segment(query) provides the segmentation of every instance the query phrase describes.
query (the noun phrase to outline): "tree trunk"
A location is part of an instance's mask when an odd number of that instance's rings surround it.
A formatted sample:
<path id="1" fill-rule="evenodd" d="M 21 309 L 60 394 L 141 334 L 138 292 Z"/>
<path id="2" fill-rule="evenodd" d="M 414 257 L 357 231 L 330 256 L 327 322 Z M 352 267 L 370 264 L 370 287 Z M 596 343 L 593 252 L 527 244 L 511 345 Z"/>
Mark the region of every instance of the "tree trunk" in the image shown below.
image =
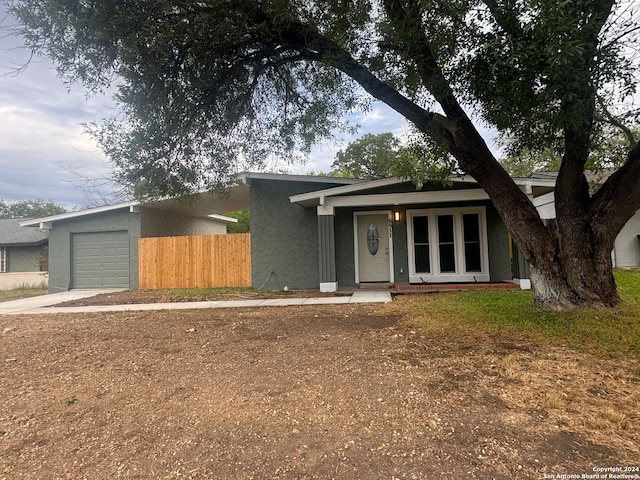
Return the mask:
<path id="1" fill-rule="evenodd" d="M 579 258 L 570 258 L 565 261 L 561 258 L 549 259 L 545 252 L 540 252 L 538 257 L 544 260 L 530 264 L 530 273 L 535 306 L 540 308 L 554 310 L 561 310 L 577 308 L 595 308 L 614 307 L 620 300 L 613 275 L 610 251 L 601 250 L 597 255 L 584 255 Z M 577 245 L 564 245 L 560 250 L 573 250 Z M 585 253 L 591 249 L 584 249 Z M 574 239 L 568 241 L 574 243 Z"/>

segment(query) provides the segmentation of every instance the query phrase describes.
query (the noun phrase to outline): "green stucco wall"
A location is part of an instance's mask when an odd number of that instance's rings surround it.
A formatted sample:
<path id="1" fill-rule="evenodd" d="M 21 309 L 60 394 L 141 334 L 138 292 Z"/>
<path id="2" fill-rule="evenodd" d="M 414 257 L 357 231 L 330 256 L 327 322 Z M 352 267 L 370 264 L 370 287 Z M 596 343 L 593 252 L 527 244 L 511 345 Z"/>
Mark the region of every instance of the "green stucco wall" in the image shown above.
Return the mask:
<path id="1" fill-rule="evenodd" d="M 263 180 L 254 180 L 250 191 L 252 259 L 252 283 L 254 288 L 281 289 L 286 285 L 291 289 L 318 288 L 320 279 L 318 242 L 318 218 L 315 207 L 305 208 L 290 203 L 289 196 L 331 187 L 331 185 L 302 182 Z M 400 211 L 401 217 L 400 222 L 393 222 L 393 242 L 394 282 L 399 283 L 409 282 L 406 209 L 467 207 L 480 204 L 486 207 L 487 232 L 490 281 L 497 282 L 511 279 L 511 268 L 509 254 L 508 234 L 501 219 L 490 201 L 479 202 L 453 202 L 424 205 L 386 206 L 359 208 L 344 207 L 335 209 L 334 229 L 335 237 L 336 280 L 339 288 L 355 287 L 354 228 L 354 213 L 358 211 Z M 404 191 L 415 191 L 415 187 L 404 185 Z M 394 191 L 399 192 L 399 188 L 395 186 Z"/>
<path id="2" fill-rule="evenodd" d="M 125 209 L 107 212 L 64 220 L 55 222 L 49 234 L 49 292 L 54 293 L 68 290 L 71 286 L 71 238 L 73 233 L 80 233 L 114 231 L 129 231 L 129 263 L 130 267 L 129 288 L 134 289 L 138 288 L 138 240 L 140 236 L 140 214 L 130 212 L 129 208 Z"/>
<path id="3" fill-rule="evenodd" d="M 337 279 L 339 287 L 348 287 L 355 286 L 354 229 L 353 212 L 362 211 L 373 212 L 377 210 L 400 212 L 400 222 L 392 222 L 393 241 L 394 279 L 395 283 L 405 283 L 409 281 L 408 254 L 406 215 L 406 209 L 437 208 L 450 208 L 477 205 L 477 203 L 458 203 L 442 203 L 430 205 L 384 206 L 377 209 L 368 208 L 364 209 L 342 208 L 336 210 L 336 247 Z M 490 202 L 482 202 L 486 209 L 487 233 L 490 278 L 493 283 L 511 279 L 511 268 L 509 254 L 508 233 L 495 208 Z"/>
<path id="4" fill-rule="evenodd" d="M 290 289 L 302 289 L 319 288 L 318 225 L 316 208 L 306 209 L 290 202 L 289 196 L 332 187 L 337 185 L 323 183 L 264 180 L 253 179 L 250 191 L 250 212 L 252 275 L 252 287 L 270 290 L 279 290 L 286 286 Z"/>

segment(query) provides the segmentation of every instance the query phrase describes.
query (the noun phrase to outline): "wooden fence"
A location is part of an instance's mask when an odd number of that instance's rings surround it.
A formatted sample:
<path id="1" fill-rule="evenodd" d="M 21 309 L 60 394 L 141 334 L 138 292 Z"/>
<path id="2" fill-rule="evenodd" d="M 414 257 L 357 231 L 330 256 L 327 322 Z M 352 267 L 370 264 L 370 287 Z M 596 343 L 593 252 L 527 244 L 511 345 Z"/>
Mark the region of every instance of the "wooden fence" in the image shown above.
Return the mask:
<path id="1" fill-rule="evenodd" d="M 251 287 L 250 233 L 243 234 L 144 238 L 139 239 L 139 289 L 178 288 L 209 287 Z"/>

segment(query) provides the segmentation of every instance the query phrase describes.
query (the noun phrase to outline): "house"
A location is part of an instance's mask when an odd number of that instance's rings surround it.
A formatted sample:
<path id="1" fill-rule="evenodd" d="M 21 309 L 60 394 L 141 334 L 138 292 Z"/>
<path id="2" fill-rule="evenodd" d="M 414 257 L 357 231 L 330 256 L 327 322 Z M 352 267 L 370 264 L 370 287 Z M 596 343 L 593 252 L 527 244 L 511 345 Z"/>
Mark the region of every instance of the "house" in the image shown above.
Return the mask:
<path id="1" fill-rule="evenodd" d="M 225 234 L 228 223 L 234 223 L 235 219 L 210 213 L 206 203 L 215 197 L 207 194 L 200 196 L 204 207 L 197 202 L 190 204 L 169 200 L 148 204 L 132 201 L 72 212 L 21 222 L 21 227 L 34 227 L 49 230 L 49 289 L 51 293 L 75 289 L 113 287 L 138 289 L 138 242 L 140 238 L 170 236 Z M 234 210 L 234 196 L 216 199 L 216 206 L 229 206 L 226 211 Z M 37 228 L 22 228 L 27 232 Z"/>
<path id="2" fill-rule="evenodd" d="M 640 211 L 637 211 L 625 225 L 616 238 L 612 252 L 612 263 L 614 267 L 625 268 L 636 268 L 640 267 Z M 538 210 L 542 219 L 552 219 L 556 217 L 554 192 L 552 191 L 533 199 L 534 204 Z M 598 172 L 585 172 L 586 180 L 595 188 L 602 184 L 615 170 L 613 169 L 605 169 Z M 555 180 L 559 172 L 537 172 L 530 175 L 532 179 L 551 179 Z"/>
<path id="3" fill-rule="evenodd" d="M 470 177 L 453 177 L 449 186 L 431 182 L 417 186 L 407 180 L 395 178 L 367 181 L 320 177 L 262 174 L 248 174 L 244 180 L 250 187 L 252 282 L 254 286 L 270 289 L 293 288 L 317 288 L 327 292 L 369 284 L 426 284 L 500 282 L 511 281 L 514 275 L 523 279 L 522 286 L 527 287 L 526 265 L 519 258 L 512 269 L 513 246 L 503 222 L 483 189 Z M 527 179 L 514 179 L 517 185 L 532 198 L 554 190 L 555 179 Z"/>
<path id="4" fill-rule="evenodd" d="M 24 229 L 20 227 L 20 222 L 26 219 L 0 219 L 0 289 L 13 288 L 20 285 L 36 285 L 46 281 L 48 237 L 47 232 L 37 229 Z"/>
<path id="5" fill-rule="evenodd" d="M 50 291 L 108 286 L 138 288 L 138 239 L 147 237 L 223 233 L 231 219 L 219 215 L 225 212 L 249 208 L 251 236 L 251 284 L 256 289 L 319 289 L 326 292 L 369 285 L 424 285 L 462 283 L 500 283 L 516 281 L 524 288 L 528 287 L 527 265 L 517 254 L 502 220 L 486 194 L 470 176 L 453 177 L 447 185 L 432 182 L 417 186 L 405 179 L 364 180 L 314 176 L 249 173 L 223 196 L 202 193 L 187 206 L 168 200 L 147 204 L 128 202 L 23 222 L 23 226 L 37 226 L 50 229 Z M 555 179 L 515 179 L 515 183 L 532 199 L 553 191 Z"/>

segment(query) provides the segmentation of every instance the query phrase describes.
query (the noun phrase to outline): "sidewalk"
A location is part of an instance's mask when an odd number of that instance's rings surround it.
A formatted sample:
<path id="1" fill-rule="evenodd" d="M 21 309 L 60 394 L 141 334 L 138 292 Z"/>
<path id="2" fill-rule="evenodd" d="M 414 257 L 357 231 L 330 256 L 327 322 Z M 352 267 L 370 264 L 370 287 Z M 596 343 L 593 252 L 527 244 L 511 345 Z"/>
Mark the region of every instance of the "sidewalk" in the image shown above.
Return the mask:
<path id="1" fill-rule="evenodd" d="M 66 292 L 45 295 L 0 303 L 0 315 L 23 314 L 83 313 L 98 312 L 174 310 L 223 308 L 259 307 L 268 306 L 287 306 L 341 304 L 381 303 L 392 302 L 391 295 L 388 291 L 356 291 L 350 296 L 299 298 L 283 298 L 273 299 L 190 302 L 157 303 L 72 307 L 55 307 L 55 305 L 71 300 L 90 297 L 98 294 L 116 292 L 121 290 L 107 289 L 109 290 L 73 290 Z"/>

